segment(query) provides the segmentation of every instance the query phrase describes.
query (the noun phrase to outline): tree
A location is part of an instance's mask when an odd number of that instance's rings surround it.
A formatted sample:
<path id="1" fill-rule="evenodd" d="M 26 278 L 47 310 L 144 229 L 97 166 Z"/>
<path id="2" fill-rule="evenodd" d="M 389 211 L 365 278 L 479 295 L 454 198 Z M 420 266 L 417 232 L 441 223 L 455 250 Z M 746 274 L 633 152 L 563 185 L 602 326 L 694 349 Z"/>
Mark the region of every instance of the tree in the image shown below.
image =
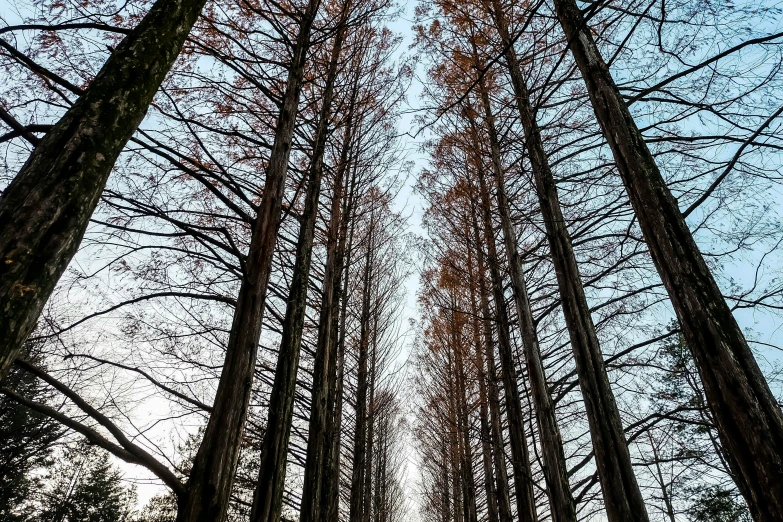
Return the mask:
<path id="1" fill-rule="evenodd" d="M 158 0 L 139 24 L 120 44 L 87 89 L 80 93 L 80 98 L 41 140 L 34 139 L 35 149 L 11 184 L 5 189 L 0 200 L 0 304 L 3 313 L 0 323 L 0 379 L 4 378 L 23 343 L 35 326 L 42 309 L 78 247 L 116 159 L 144 116 L 155 94 L 178 55 L 206 0 L 179 1 Z"/>
<path id="2" fill-rule="evenodd" d="M 51 484 L 51 489 L 43 493 L 43 509 L 39 516 L 42 522 L 128 522 L 134 519 L 135 491 L 123 485 L 121 473 L 111 463 L 108 453 L 94 448 L 82 443 L 67 449 L 49 473 L 46 480 Z"/>
<path id="3" fill-rule="evenodd" d="M 0 399 L 0 439 L 3 443 L 0 447 L 0 519 L 4 522 L 22 522 L 35 520 L 33 501 L 37 491 L 42 485 L 42 480 L 37 475 L 39 471 L 52 465 L 54 445 L 63 435 L 63 429 L 53 419 L 28 408 L 3 395 Z M 5 385 L 34 400 L 43 403 L 50 402 L 51 394 L 34 376 L 19 370 L 12 370 L 5 381 Z M 33 360 L 40 359 L 40 355 L 29 348 L 22 350 Z"/>
<path id="4" fill-rule="evenodd" d="M 595 114 L 612 152 L 657 269 L 666 288 L 701 376 L 707 401 L 714 415 L 723 444 L 737 467 L 736 476 L 752 512 L 757 520 L 778 520 L 783 518 L 783 412 L 772 393 L 738 324 L 724 298 L 691 233 L 684 216 L 664 179 L 605 62 L 582 13 L 575 0 L 555 0 L 554 5 L 570 49 L 587 87 Z"/>

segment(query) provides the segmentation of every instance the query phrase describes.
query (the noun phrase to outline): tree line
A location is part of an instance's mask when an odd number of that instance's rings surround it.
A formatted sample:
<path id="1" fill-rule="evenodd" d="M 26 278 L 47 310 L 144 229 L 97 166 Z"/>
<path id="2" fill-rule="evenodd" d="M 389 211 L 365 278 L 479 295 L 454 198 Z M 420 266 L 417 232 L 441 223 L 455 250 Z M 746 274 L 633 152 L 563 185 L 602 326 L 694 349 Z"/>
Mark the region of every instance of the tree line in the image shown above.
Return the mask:
<path id="1" fill-rule="evenodd" d="M 412 58 L 401 52 L 402 37 L 390 29 L 402 8 L 385 0 L 78 2 L 50 1 L 13 7 L 19 20 L 0 29 L 3 136 L 5 183 L 0 201 L 0 413 L 4 418 L 2 515 L 10 520 L 396 521 L 412 515 L 405 482 L 408 436 L 418 448 L 418 516 L 447 522 L 717 520 L 783 521 L 783 414 L 776 395 L 777 369 L 757 362 L 773 345 L 783 289 L 775 273 L 778 251 L 779 108 L 772 104 L 780 83 L 779 9 L 773 5 L 703 1 L 594 3 L 425 0 L 416 5 Z M 398 128 L 415 71 L 424 71 L 418 120 L 429 165 L 417 172 L 416 193 L 424 201 L 426 237 L 413 238 L 398 203 L 410 168 Z M 422 266 L 416 339 L 407 372 L 399 367 L 406 334 L 401 320 L 415 254 Z M 136 490 L 123 484 L 119 461 L 161 488 L 143 508 L 136 508 Z M 760 318 L 761 336 L 739 326 L 744 313 Z"/>

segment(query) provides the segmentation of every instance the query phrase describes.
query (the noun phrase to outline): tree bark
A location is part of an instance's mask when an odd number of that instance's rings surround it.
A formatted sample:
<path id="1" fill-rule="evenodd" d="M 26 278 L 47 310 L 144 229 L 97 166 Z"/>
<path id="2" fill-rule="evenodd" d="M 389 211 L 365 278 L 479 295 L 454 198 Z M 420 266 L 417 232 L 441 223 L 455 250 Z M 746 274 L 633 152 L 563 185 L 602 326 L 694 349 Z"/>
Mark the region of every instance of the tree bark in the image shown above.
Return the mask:
<path id="1" fill-rule="evenodd" d="M 509 330 L 509 322 L 501 274 L 499 269 L 497 253 L 491 217 L 491 209 L 488 188 L 483 174 L 482 165 L 478 162 L 477 169 L 483 214 L 484 237 L 487 248 L 487 260 L 495 304 L 495 311 L 498 329 L 498 341 L 501 366 L 501 373 L 505 390 L 506 406 L 514 472 L 514 479 L 518 516 L 522 522 L 533 522 L 537 520 L 528 446 L 524 429 L 524 424 Z"/>
<path id="2" fill-rule="evenodd" d="M 563 312 L 569 332 L 580 385 L 587 413 L 593 447 L 606 510 L 610 522 L 649 522 L 648 516 L 634 472 L 618 409 L 609 382 L 595 329 L 584 292 L 569 233 L 565 225 L 555 184 L 536 119 L 499 0 L 492 0 L 491 14 L 506 51 L 505 56 L 525 136 L 525 143 L 534 177 L 537 193 L 559 287 Z"/>
<path id="3" fill-rule="evenodd" d="M 539 345 L 522 266 L 522 261 L 517 250 L 516 237 L 511 220 L 509 207 L 505 189 L 504 171 L 501 160 L 500 147 L 489 97 L 482 78 L 479 80 L 478 88 L 484 110 L 484 118 L 489 138 L 491 157 L 495 180 L 497 205 L 499 210 L 506 252 L 523 343 L 528 374 L 531 386 L 544 462 L 543 468 L 553 522 L 576 522 L 576 507 L 572 496 L 568 479 L 568 471 L 552 398 L 548 388 Z"/>
<path id="4" fill-rule="evenodd" d="M 250 518 L 251 522 L 280 522 L 290 433 L 292 421 L 296 382 L 305 315 L 314 236 L 320 198 L 324 156 L 339 58 L 342 48 L 345 24 L 343 20 L 334 38 L 315 136 L 315 144 L 308 174 L 308 186 L 296 249 L 295 262 L 282 331 L 282 336 L 268 410 L 267 425 L 262 444 L 258 481 L 255 489 Z"/>
<path id="5" fill-rule="evenodd" d="M 665 182 L 609 71 L 578 7 L 574 0 L 553 0 L 557 15 L 586 85 L 597 118 L 609 145 L 658 272 L 666 288 L 701 377 L 707 401 L 715 419 L 722 444 L 738 468 L 737 479 L 755 521 L 783 521 L 783 415 L 743 335 L 695 242 L 676 201 Z"/>
<path id="6" fill-rule="evenodd" d="M 479 291 L 483 328 L 484 343 L 486 351 L 488 402 L 490 416 L 491 438 L 493 449 L 495 471 L 496 495 L 498 506 L 498 516 L 500 522 L 511 522 L 511 511 L 508 487 L 508 480 L 504 455 L 504 446 L 500 416 L 500 406 L 498 384 L 494 354 L 494 342 L 492 333 L 491 318 L 492 317 L 489 304 L 489 292 L 486 285 L 485 254 L 483 250 L 475 209 L 471 216 L 474 233 L 474 243 L 476 247 L 477 266 L 479 277 Z"/>
<path id="7" fill-rule="evenodd" d="M 350 522 L 360 522 L 365 509 L 364 502 L 364 477 L 366 470 L 367 420 L 368 416 L 367 399 L 368 377 L 368 366 L 370 307 L 370 289 L 372 268 L 371 263 L 373 224 L 374 217 L 371 213 L 365 262 L 362 296 L 362 308 L 360 322 L 359 347 L 355 424 L 350 506 Z"/>
<path id="8" fill-rule="evenodd" d="M 480 337 L 479 313 L 476 300 L 474 280 L 483 276 L 475 274 L 472 264 L 472 254 L 469 247 L 468 254 L 468 262 L 471 281 L 470 285 L 471 297 L 471 313 L 474 319 L 472 327 L 473 331 L 473 341 L 475 349 L 475 362 L 478 372 L 479 405 L 480 435 L 482 454 L 482 463 L 484 474 L 484 488 L 486 493 L 487 511 L 488 522 L 499 522 L 498 503 L 492 481 L 493 476 L 492 459 L 491 434 L 489 420 L 485 363 L 483 353 L 484 349 Z"/>
<path id="9" fill-rule="evenodd" d="M 320 1 L 311 0 L 303 16 L 295 45 L 284 98 L 278 121 L 261 203 L 255 220 L 244 276 L 240 289 L 223 367 L 213 408 L 203 439 L 196 456 L 188 483 L 188 492 L 179 502 L 177 522 L 207 522 L 222 521 L 225 517 L 231 493 L 250 396 L 267 290 L 276 238 L 279 226 L 292 139 L 298 107 L 311 29 Z"/>
<path id="10" fill-rule="evenodd" d="M 345 228 L 350 218 L 350 210 L 343 213 L 344 193 L 344 178 L 350 167 L 349 157 L 353 130 L 353 111 L 356 100 L 357 86 L 354 81 L 348 111 L 347 124 L 342 145 L 340 160 L 336 170 L 327 236 L 327 253 L 324 274 L 312 390 L 310 422 L 300 518 L 302 522 L 319 522 L 326 517 L 331 517 L 330 511 L 336 511 L 337 485 L 331 482 L 339 479 L 339 473 L 329 469 L 327 462 L 333 467 L 339 455 L 339 442 L 340 434 L 336 431 L 338 422 L 334 416 L 341 413 L 341 405 L 336 408 L 337 393 L 342 394 L 341 385 L 332 392 L 336 352 L 336 341 L 338 337 L 336 317 L 339 310 L 340 277 L 343 272 L 342 264 L 345 253 Z"/>
<path id="11" fill-rule="evenodd" d="M 117 47 L 85 92 L 38 144 L 18 174 L 0 197 L 0 381 L 4 377 L 24 342 L 34 328 L 42 309 L 78 248 L 117 158 L 145 115 L 155 94 L 177 57 L 206 0 L 158 0 L 139 24 Z"/>

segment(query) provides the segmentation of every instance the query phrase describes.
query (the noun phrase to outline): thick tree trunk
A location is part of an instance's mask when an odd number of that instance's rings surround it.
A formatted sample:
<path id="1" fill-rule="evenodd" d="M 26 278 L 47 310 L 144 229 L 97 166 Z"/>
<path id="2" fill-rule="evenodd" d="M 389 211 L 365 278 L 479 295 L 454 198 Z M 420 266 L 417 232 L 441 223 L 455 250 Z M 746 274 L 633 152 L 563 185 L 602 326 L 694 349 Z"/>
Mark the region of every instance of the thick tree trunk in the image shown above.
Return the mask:
<path id="1" fill-rule="evenodd" d="M 177 57 L 206 0 L 158 0 L 139 24 L 117 47 L 85 92 L 38 144 L 25 164 L 0 198 L 0 381 L 4 378 L 23 343 L 33 329 L 44 306 L 79 245 L 117 158 L 146 113 L 155 94 Z"/>
<path id="2" fill-rule="evenodd" d="M 483 214 L 484 237 L 487 248 L 487 260 L 495 304 L 498 332 L 498 341 L 503 383 L 505 391 L 506 405 L 514 473 L 514 479 L 518 516 L 522 522 L 537 521 L 528 446 L 524 429 L 524 424 L 509 330 L 509 322 L 501 274 L 499 268 L 495 240 L 491 218 L 491 209 L 488 189 L 480 162 L 477 169 Z"/>
<path id="3" fill-rule="evenodd" d="M 344 24 L 340 25 L 333 43 L 325 86 L 315 136 L 315 143 L 308 176 L 308 186 L 297 245 L 295 263 L 282 330 L 282 336 L 268 410 L 267 425 L 262 444 L 259 472 L 250 518 L 251 522 L 280 522 L 287 461 L 289 437 L 292 421 L 296 381 L 305 315 L 315 227 L 317 220 L 323 170 L 323 162 L 338 64 L 344 33 Z"/>
<path id="4" fill-rule="evenodd" d="M 502 430 L 500 415 L 500 407 L 498 383 L 494 353 L 494 342 L 492 333 L 491 316 L 489 301 L 489 292 L 486 284 L 485 255 L 483 248 L 475 208 L 471 216 L 474 234 L 474 243 L 476 247 L 480 302 L 483 328 L 484 344 L 486 351 L 488 405 L 490 414 L 491 442 L 493 449 L 495 472 L 495 489 L 498 506 L 498 518 L 500 522 L 511 522 L 511 511 Z"/>
<path id="5" fill-rule="evenodd" d="M 238 297 L 224 363 L 211 416 L 194 462 L 187 486 L 188 492 L 179 502 L 177 522 L 209 522 L 222 521 L 225 517 L 230 497 L 250 396 L 271 265 L 280 219 L 293 132 L 295 124 L 312 24 L 319 5 L 319 0 L 311 0 L 300 26 L 294 49 L 293 57 L 266 176 L 263 197 L 256 217 L 244 276 Z"/>
<path id="6" fill-rule="evenodd" d="M 493 0 L 491 9 L 497 30 L 506 49 L 505 56 L 524 132 L 526 145 L 558 283 L 563 311 L 569 332 L 582 394 L 584 399 L 605 507 L 610 522 L 648 522 L 649 518 L 633 469 L 618 409 L 610 386 L 598 340 L 584 292 L 570 238 L 561 210 L 556 186 L 548 161 L 539 129 L 499 0 Z"/>
<path id="7" fill-rule="evenodd" d="M 544 462 L 543 468 L 553 522 L 576 522 L 576 508 L 571 492 L 568 480 L 568 471 L 552 398 L 547 385 L 535 324 L 528 296 L 521 260 L 517 250 L 516 237 L 511 220 L 509 207 L 506 195 L 504 175 L 500 152 L 500 146 L 489 98 L 482 79 L 478 85 L 485 115 L 485 123 L 489 136 L 491 158 L 495 179 L 497 204 L 500 215 L 506 253 L 522 336 L 528 374 L 531 386 Z"/>
<path id="8" fill-rule="evenodd" d="M 675 199 L 668 188 L 610 73 L 574 0 L 554 0 L 556 12 L 586 85 L 597 118 L 609 145 L 656 267 L 666 288 L 701 377 L 707 401 L 715 419 L 722 444 L 738 468 L 737 479 L 754 518 L 760 521 L 783 521 L 783 415 L 739 327 L 721 293 L 695 242 Z"/>

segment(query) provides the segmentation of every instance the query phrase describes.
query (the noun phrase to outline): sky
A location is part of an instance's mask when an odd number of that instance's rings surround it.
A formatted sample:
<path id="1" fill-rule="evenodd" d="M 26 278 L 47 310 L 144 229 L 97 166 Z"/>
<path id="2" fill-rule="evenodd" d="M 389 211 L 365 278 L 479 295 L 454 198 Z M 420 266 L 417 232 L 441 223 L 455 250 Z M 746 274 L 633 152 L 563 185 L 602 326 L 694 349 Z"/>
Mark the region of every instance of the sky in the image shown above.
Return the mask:
<path id="1" fill-rule="evenodd" d="M 421 223 L 424 203 L 413 189 L 417 174 L 428 165 L 427 157 L 420 150 L 421 143 L 427 136 L 426 131 L 420 133 L 406 132 L 417 127 L 413 119 L 423 110 L 421 99 L 422 86 L 421 79 L 426 77 L 426 72 L 420 68 L 414 76 L 407 94 L 407 107 L 399 123 L 402 145 L 406 153 L 405 158 L 412 166 L 409 177 L 396 199 L 396 209 L 408 215 L 409 232 L 422 236 L 427 235 Z M 780 321 L 768 315 L 763 315 L 750 311 L 738 311 L 737 316 L 742 328 L 750 328 L 759 333 L 761 341 L 777 345 L 783 345 L 783 334 Z M 398 51 L 398 56 L 411 53 L 413 16 L 414 2 L 407 2 L 405 6 L 405 14 L 389 26 L 392 30 L 403 35 L 404 39 Z M 418 263 L 406 283 L 407 298 L 402 317 L 404 327 L 419 316 L 416 300 L 419 284 Z M 406 476 L 411 501 L 415 512 L 416 494 L 416 483 L 418 479 L 416 450 L 412 445 L 409 449 L 409 463 Z M 409 331 L 398 355 L 397 363 L 402 367 L 410 354 L 414 333 Z M 139 502 L 143 503 L 160 490 L 158 485 L 139 483 Z M 0 13 L 9 24 L 16 23 L 16 15 L 9 7 L 8 0 L 0 0 Z M 771 348 L 762 348 L 760 355 L 772 363 L 782 361 L 781 352 Z M 737 279 L 746 280 L 750 275 L 745 266 L 732 267 Z M 135 468 L 123 466 L 127 473 L 135 473 Z M 416 139 L 410 134 L 417 134 Z"/>

